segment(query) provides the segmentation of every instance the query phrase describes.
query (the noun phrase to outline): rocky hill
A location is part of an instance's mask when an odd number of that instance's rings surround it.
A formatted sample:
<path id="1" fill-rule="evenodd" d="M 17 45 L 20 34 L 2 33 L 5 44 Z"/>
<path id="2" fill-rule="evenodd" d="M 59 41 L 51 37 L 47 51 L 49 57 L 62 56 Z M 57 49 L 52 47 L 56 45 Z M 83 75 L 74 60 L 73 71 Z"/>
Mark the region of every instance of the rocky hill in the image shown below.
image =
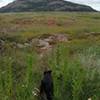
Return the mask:
<path id="1" fill-rule="evenodd" d="M 88 6 L 84 5 L 82 5 L 78 4 L 63 0 L 17 0 L 13 1 L 14 2 L 8 4 L 8 5 L 1 8 L 0 11 L 1 12 L 25 12 L 40 11 L 87 11 L 87 12 L 91 11 L 95 11 L 94 9 Z"/>

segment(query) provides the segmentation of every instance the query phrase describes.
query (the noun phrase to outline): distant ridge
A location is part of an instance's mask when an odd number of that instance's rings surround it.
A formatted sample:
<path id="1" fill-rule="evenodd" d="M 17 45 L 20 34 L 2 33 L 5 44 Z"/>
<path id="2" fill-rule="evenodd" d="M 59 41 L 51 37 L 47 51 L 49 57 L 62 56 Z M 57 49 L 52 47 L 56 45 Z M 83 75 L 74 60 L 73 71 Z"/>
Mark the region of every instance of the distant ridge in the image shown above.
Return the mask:
<path id="1" fill-rule="evenodd" d="M 0 7 L 0 12 L 25 12 L 40 11 L 79 11 L 84 12 L 82 11 L 86 12 L 90 12 L 95 11 L 94 9 L 88 6 L 84 5 L 82 5 L 78 4 L 63 0 L 17 0 L 13 1 L 14 2 L 8 4 L 8 5 L 1 8 Z"/>

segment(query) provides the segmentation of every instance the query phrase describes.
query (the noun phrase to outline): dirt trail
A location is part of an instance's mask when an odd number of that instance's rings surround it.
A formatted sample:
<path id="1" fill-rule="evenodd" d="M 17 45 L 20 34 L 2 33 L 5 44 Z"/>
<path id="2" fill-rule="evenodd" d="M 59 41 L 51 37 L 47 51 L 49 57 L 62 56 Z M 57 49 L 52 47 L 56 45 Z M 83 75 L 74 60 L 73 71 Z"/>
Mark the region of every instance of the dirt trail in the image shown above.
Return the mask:
<path id="1" fill-rule="evenodd" d="M 100 33 L 90 32 L 92 33 L 85 33 L 82 35 L 80 34 L 79 36 L 75 37 L 71 37 L 70 35 L 66 34 L 59 33 L 57 34 L 44 34 L 38 37 L 34 37 L 28 40 L 27 42 L 23 43 L 18 43 L 14 41 L 11 42 L 12 46 L 11 44 L 12 48 L 17 48 L 21 49 L 31 47 L 35 47 L 36 49 L 36 50 L 40 56 L 42 56 L 47 53 L 51 51 L 55 45 L 56 44 L 60 42 L 68 42 L 73 40 L 74 39 L 89 39 L 87 38 L 91 36 L 94 37 L 98 37 L 100 34 Z M 4 51 L 4 49 L 3 49 L 5 44 L 6 44 L 5 40 L 0 39 L 0 51 Z"/>
<path id="2" fill-rule="evenodd" d="M 66 34 L 57 34 L 53 35 L 49 35 L 45 36 L 45 35 L 40 37 L 37 39 L 32 39 L 32 40 L 31 44 L 32 42 L 35 46 L 36 44 L 36 46 L 38 49 L 38 51 L 40 54 L 43 53 L 50 51 L 53 47 L 53 46 L 59 42 L 68 42 L 68 38 Z"/>
<path id="3" fill-rule="evenodd" d="M 68 42 L 68 35 L 66 34 L 57 34 L 51 35 L 45 34 L 39 37 L 33 38 L 27 42 L 23 43 L 18 43 L 14 41 L 12 43 L 12 47 L 21 49 L 29 47 L 35 47 L 36 49 L 36 50 L 40 56 L 42 56 L 50 51 L 51 51 L 55 44 L 57 44 L 59 42 Z M 2 49 L 4 44 L 6 44 L 4 40 L 0 40 L 0 49 Z"/>

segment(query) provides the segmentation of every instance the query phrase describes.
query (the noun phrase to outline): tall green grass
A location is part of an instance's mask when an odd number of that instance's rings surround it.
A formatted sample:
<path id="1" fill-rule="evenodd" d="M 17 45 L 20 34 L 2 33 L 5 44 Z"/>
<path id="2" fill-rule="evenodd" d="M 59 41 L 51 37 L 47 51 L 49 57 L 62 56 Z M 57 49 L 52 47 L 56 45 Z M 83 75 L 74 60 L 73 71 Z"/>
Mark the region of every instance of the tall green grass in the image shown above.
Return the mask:
<path id="1" fill-rule="evenodd" d="M 91 98 L 94 100 L 99 100 L 100 98 L 100 67 L 99 69 L 100 63 L 100 50 L 99 43 L 95 43 L 83 41 L 76 40 L 78 41 L 74 41 L 67 44 L 65 43 L 56 45 L 55 47 L 49 55 L 45 55 L 45 58 L 41 59 L 45 61 L 44 63 L 48 63 L 48 67 L 52 68 L 53 73 L 54 87 L 54 93 L 55 95 L 54 100 L 88 100 L 86 99 Z M 40 60 L 38 55 L 33 49 L 28 51 L 29 50 L 20 49 L 18 50 L 13 51 L 15 50 L 9 52 L 9 56 L 7 52 L 7 54 L 0 56 L 0 100 L 38 100 L 38 97 L 34 96 L 33 91 L 34 93 L 34 88 L 39 88 L 41 77 L 42 79 L 41 75 L 43 74 L 43 69 L 40 67 L 42 66 Z"/>
<path id="2" fill-rule="evenodd" d="M 98 54 L 98 49 L 100 49 L 99 46 L 94 47 L 93 45 L 90 47 L 86 47 L 84 50 L 84 44 L 82 49 L 82 45 L 80 45 L 81 47 L 81 52 L 79 49 L 79 45 L 78 48 L 73 47 L 75 48 L 71 49 L 73 48 L 70 46 L 69 48 L 66 46 L 62 46 L 61 44 L 60 48 L 59 45 L 56 50 L 59 48 L 60 49 L 57 51 L 61 52 L 56 55 L 58 56 L 59 54 L 59 58 L 54 58 L 57 57 L 55 56 L 54 55 L 52 59 L 53 63 L 51 66 L 53 66 L 54 69 L 54 65 L 56 69 L 54 70 L 55 82 L 55 95 L 57 99 L 58 100 L 87 100 L 89 98 L 95 98 L 95 100 L 99 100 L 100 96 L 99 97 L 100 88 L 99 83 L 100 85 L 100 71 L 98 66 L 96 65 L 100 65 L 100 63 L 96 60 L 95 66 L 91 63 L 93 63 L 93 58 L 91 61 L 91 55 L 92 57 L 93 53 L 96 53 L 95 58 L 97 58 L 99 61 Z M 55 60 L 53 59 L 60 59 L 59 62 L 60 68 L 56 67 L 57 63 Z M 86 59 L 88 57 L 84 63 L 82 61 L 85 55 Z M 82 55 L 80 58 L 79 54 L 83 54 Z M 88 60 L 90 64 L 89 65 L 85 63 L 88 63 Z M 74 54 L 69 55 L 70 52 Z M 54 63 L 56 62 L 56 64 L 55 65 Z M 71 50 L 73 50 L 73 53 Z"/>
<path id="3" fill-rule="evenodd" d="M 2 55 L 0 51 L 0 100 L 38 100 L 38 97 L 33 95 L 34 89 L 35 88 L 39 88 L 41 77 L 42 79 L 43 72 L 43 68 L 48 66 L 45 65 L 47 65 L 51 68 L 53 72 L 54 86 L 55 90 L 54 93 L 55 95 L 54 100 L 87 100 L 88 98 L 92 98 L 92 100 L 100 100 L 100 38 L 99 34 L 100 30 L 100 14 L 98 13 L 76 13 L 50 12 L 47 13 L 41 12 L 37 13 L 24 13 L 16 14 L 18 13 L 10 14 L 0 14 L 0 38 L 5 41 L 5 48 Z M 39 55 L 35 52 L 33 48 L 29 48 L 21 49 L 15 48 L 15 49 L 11 47 L 11 43 L 14 42 L 18 43 L 21 42 L 21 43 L 28 42 L 28 39 L 32 38 L 32 37 L 44 34 L 54 34 L 57 33 L 66 33 L 70 35 L 70 37 L 74 39 L 68 43 L 57 44 L 53 49 L 52 52 L 47 55 L 42 59 L 40 59 Z M 86 34 L 83 33 L 90 33 L 89 37 L 88 38 Z M 93 36 L 92 32 L 96 33 Z"/>

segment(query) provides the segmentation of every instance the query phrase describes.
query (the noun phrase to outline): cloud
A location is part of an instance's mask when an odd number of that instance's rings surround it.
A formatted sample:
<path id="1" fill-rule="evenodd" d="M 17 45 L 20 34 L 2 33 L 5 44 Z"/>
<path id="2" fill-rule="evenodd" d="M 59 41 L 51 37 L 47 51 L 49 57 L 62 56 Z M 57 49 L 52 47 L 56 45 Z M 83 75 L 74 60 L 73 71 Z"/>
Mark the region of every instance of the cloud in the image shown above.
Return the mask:
<path id="1" fill-rule="evenodd" d="M 88 5 L 94 8 L 95 9 L 100 11 L 100 0 L 65 0 L 67 1 L 71 1 L 76 3 Z"/>
<path id="2" fill-rule="evenodd" d="M 67 0 L 70 1 L 81 3 L 86 3 L 84 4 L 88 3 L 91 4 L 96 3 L 100 3 L 100 0 Z"/>
<path id="3" fill-rule="evenodd" d="M 0 0 L 0 7 L 4 6 L 13 1 L 14 0 Z"/>

